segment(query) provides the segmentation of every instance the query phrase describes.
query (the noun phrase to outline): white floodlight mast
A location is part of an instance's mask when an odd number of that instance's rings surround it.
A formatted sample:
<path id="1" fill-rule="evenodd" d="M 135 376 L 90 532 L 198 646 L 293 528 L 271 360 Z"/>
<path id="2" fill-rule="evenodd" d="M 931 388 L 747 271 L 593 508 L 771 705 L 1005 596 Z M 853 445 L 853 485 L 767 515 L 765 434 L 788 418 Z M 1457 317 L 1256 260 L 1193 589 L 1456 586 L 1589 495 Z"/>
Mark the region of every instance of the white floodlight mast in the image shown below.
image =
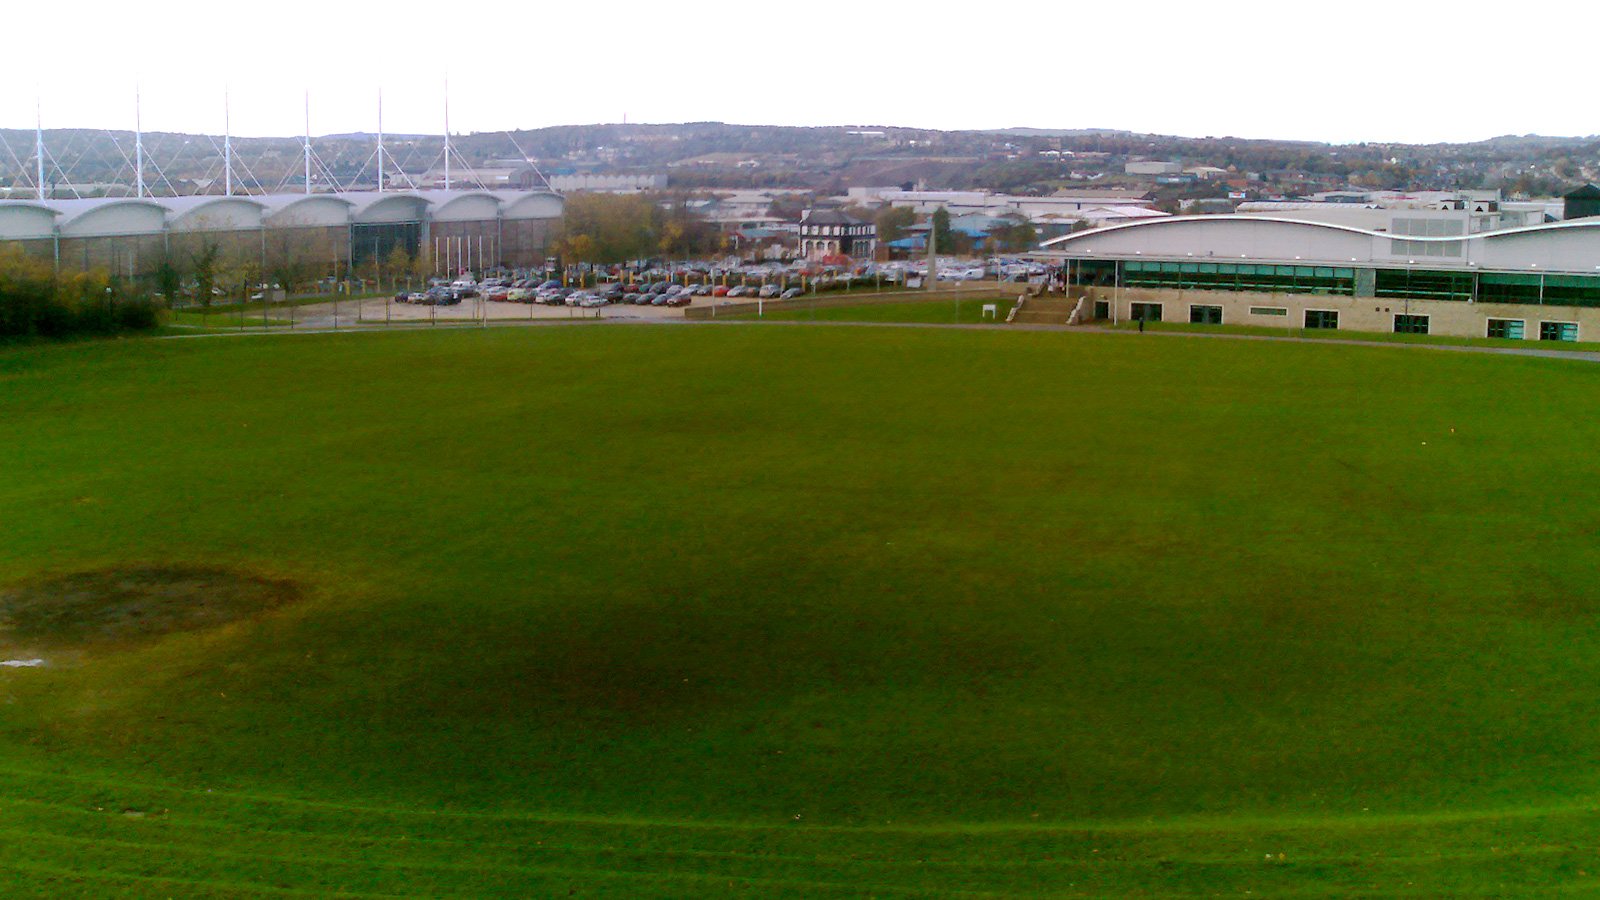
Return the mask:
<path id="1" fill-rule="evenodd" d="M 46 199 L 44 177 L 45 163 L 43 134 L 42 127 L 42 104 L 36 96 L 36 183 L 38 199 L 42 201 Z"/>
<path id="2" fill-rule="evenodd" d="M 141 198 L 145 197 L 144 164 L 144 157 L 142 139 L 141 97 L 139 87 L 136 83 L 135 110 L 135 159 L 136 181 L 136 197 Z"/>
<path id="3" fill-rule="evenodd" d="M 384 157 L 382 111 L 382 92 L 380 87 L 378 91 L 377 143 L 377 191 L 382 194 L 384 186 Z"/>
<path id="4" fill-rule="evenodd" d="M 309 122 L 309 90 L 305 91 L 305 127 L 304 150 L 304 167 L 305 179 L 304 190 L 306 194 L 312 193 L 312 184 L 311 171 L 312 167 L 311 148 L 311 136 Z"/>
<path id="5" fill-rule="evenodd" d="M 448 75 L 446 75 L 444 81 L 445 94 L 444 99 L 444 186 L 447 191 L 451 188 L 450 152 L 449 99 Z"/>
<path id="6" fill-rule="evenodd" d="M 233 192 L 232 185 L 231 122 L 228 90 L 225 86 L 224 106 L 225 120 L 224 153 L 225 159 L 225 196 L 232 196 Z"/>

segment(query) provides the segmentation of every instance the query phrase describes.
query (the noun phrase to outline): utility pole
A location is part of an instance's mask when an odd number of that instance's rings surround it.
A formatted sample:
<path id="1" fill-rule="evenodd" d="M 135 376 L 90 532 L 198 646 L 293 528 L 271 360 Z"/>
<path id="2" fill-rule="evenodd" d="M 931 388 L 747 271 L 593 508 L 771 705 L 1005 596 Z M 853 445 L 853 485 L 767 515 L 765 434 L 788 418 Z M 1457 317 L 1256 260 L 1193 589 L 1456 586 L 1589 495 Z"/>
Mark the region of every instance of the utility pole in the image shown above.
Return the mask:
<path id="1" fill-rule="evenodd" d="M 932 291 L 936 287 L 937 273 L 937 235 L 936 224 L 937 220 L 936 215 L 930 219 L 927 246 L 928 255 L 927 262 L 927 272 L 924 286 L 925 290 Z"/>

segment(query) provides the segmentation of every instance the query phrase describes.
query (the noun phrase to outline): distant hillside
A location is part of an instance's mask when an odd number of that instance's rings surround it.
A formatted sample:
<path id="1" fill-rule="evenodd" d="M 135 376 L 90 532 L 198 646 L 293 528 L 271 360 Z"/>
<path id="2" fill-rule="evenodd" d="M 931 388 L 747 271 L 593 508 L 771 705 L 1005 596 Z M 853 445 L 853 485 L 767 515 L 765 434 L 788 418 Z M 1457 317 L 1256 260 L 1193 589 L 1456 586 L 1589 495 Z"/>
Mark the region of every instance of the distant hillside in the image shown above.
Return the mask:
<path id="1" fill-rule="evenodd" d="M 1124 165 L 1131 160 L 1157 160 L 1224 169 L 1266 194 L 1291 194 L 1341 187 L 1398 189 L 1501 188 L 1510 193 L 1549 193 L 1600 177 L 1600 137 L 1506 136 L 1465 144 L 1329 143 L 1226 137 L 1187 138 L 1106 128 L 1015 127 L 988 131 L 944 131 L 887 125 L 804 127 L 695 122 L 676 124 L 600 123 L 454 135 L 457 180 L 480 168 L 503 171 L 530 159 L 546 174 L 666 174 L 675 189 L 798 187 L 832 191 L 851 185 L 920 184 L 928 187 L 1046 192 L 1075 180 L 1124 180 Z M 64 197 L 77 190 L 112 192 L 133 184 L 134 135 L 127 131 L 72 129 L 45 132 L 49 180 Z M 146 182 L 157 195 L 219 189 L 223 140 L 219 135 L 145 133 Z M 252 193 L 304 189 L 302 138 L 286 137 L 232 138 L 236 184 Z M 315 185 L 374 186 L 375 134 L 355 132 L 313 137 Z M 385 134 L 386 179 L 392 184 L 427 183 L 443 155 L 442 135 Z M 0 185 L 22 194 L 33 190 L 33 131 L 24 129 L 0 130 Z M 1161 188 L 1176 197 L 1218 196 L 1220 181 L 1209 186 Z"/>

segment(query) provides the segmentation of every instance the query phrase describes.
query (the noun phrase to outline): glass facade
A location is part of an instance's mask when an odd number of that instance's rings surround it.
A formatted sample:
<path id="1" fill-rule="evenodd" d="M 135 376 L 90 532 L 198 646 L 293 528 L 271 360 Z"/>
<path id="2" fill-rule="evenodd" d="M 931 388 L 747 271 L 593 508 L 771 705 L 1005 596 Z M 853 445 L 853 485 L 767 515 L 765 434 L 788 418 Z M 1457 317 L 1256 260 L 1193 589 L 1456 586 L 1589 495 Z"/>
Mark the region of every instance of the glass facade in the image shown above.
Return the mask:
<path id="1" fill-rule="evenodd" d="M 1283 292 L 1350 296 L 1354 294 L 1354 270 L 1350 268 L 1232 263 L 1125 261 L 1123 265 L 1121 282 L 1124 286 L 1192 290 L 1218 290 L 1248 292 Z"/>
<path id="2" fill-rule="evenodd" d="M 1132 288 L 1307 294 L 1345 296 L 1368 295 L 1389 299 L 1412 299 L 1600 308 L 1600 274 L 1592 275 L 1462 271 L 1415 268 L 1356 269 L 1351 267 L 1259 264 L 1226 262 L 1107 260 L 1074 260 L 1068 268 L 1073 284 L 1108 287 L 1117 284 Z"/>
<path id="3" fill-rule="evenodd" d="M 413 258 L 419 251 L 421 232 L 421 222 L 399 222 L 395 223 L 359 223 L 351 226 L 351 254 L 353 263 L 358 267 L 371 260 L 386 262 L 397 248 Z"/>

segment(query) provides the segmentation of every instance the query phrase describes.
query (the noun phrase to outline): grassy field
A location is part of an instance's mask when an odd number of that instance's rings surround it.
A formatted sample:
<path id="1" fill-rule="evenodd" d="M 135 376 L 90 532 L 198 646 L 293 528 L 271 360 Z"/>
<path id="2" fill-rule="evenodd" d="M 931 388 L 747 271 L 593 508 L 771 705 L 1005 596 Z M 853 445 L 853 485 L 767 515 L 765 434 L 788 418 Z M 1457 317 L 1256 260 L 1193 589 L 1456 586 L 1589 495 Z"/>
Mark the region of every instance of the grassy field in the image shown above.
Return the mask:
<path id="1" fill-rule="evenodd" d="M 39 668 L 0 668 L 0 892 L 8 896 L 1209 896 L 1539 896 L 1600 891 L 1600 590 L 1599 367 L 1579 361 L 1247 341 L 1151 341 L 1111 333 L 615 326 L 120 341 L 0 349 L 0 660 L 46 658 Z"/>

